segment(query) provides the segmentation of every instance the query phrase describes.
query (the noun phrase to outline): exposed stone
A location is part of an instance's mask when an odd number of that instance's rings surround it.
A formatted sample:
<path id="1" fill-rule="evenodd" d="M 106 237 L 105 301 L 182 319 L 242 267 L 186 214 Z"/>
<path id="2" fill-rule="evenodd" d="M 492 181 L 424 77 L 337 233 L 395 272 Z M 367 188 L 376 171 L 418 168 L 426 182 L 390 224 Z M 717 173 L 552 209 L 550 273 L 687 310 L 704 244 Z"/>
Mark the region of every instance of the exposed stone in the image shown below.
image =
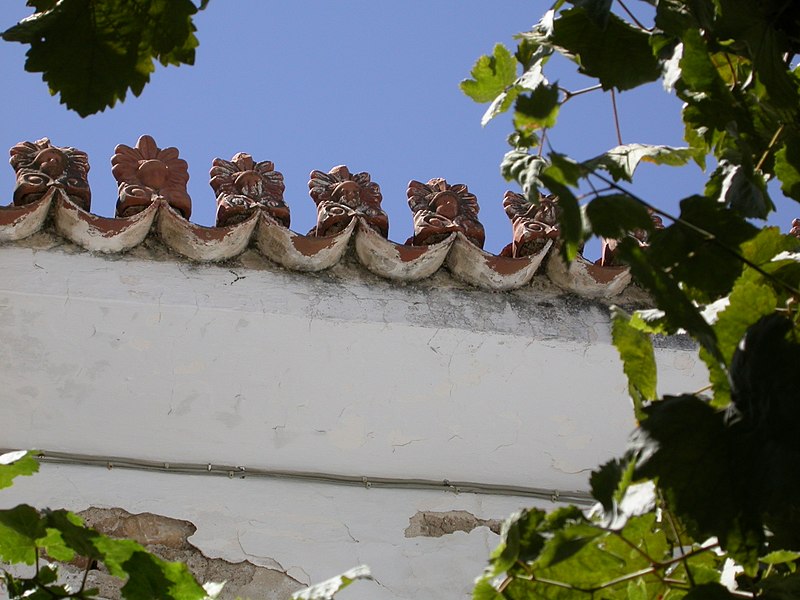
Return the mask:
<path id="1" fill-rule="evenodd" d="M 219 598 L 225 600 L 239 598 L 248 598 L 252 600 L 284 600 L 293 592 L 305 586 L 282 571 L 255 565 L 248 561 L 234 563 L 218 558 L 209 558 L 187 540 L 197 529 L 191 522 L 149 513 L 133 514 L 119 508 L 89 508 L 79 514 L 86 524 L 111 537 L 122 537 L 132 539 L 143 545 L 147 550 L 166 560 L 184 562 L 199 582 L 227 581 Z M 120 589 L 124 582 L 109 573 L 99 564 L 97 569 L 90 570 L 86 586 L 99 588 L 101 598 L 112 600 L 120 598 Z M 85 563 L 76 562 L 65 566 L 64 570 L 68 581 L 80 580 Z"/>
<path id="2" fill-rule="evenodd" d="M 467 511 L 459 510 L 443 512 L 420 511 L 409 519 L 409 525 L 405 530 L 405 537 L 439 537 L 459 531 L 468 533 L 479 527 L 487 527 L 494 533 L 499 534 L 502 524 L 502 520 L 492 519 L 479 519 Z"/>

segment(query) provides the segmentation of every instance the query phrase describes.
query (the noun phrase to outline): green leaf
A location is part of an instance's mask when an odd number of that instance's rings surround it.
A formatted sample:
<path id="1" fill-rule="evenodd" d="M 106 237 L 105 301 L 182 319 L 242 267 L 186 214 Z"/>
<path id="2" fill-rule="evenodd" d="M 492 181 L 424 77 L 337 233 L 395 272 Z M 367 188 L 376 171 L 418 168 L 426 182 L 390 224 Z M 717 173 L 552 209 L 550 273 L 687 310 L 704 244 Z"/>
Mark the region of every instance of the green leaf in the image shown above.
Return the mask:
<path id="1" fill-rule="evenodd" d="M 627 456 L 623 459 L 613 459 L 603 464 L 597 469 L 593 470 L 590 476 L 590 484 L 592 496 L 600 503 L 606 512 L 611 512 L 621 499 L 631 480 L 634 464 Z"/>
<path id="2" fill-rule="evenodd" d="M 656 386 L 657 378 L 657 373 L 654 350 L 649 335 L 630 325 L 631 316 L 615 306 L 612 310 L 612 340 L 620 355 L 623 365 L 623 369 L 628 379 L 628 390 L 634 406 L 634 411 L 638 420 L 642 417 L 642 410 L 644 403 L 655 400 L 657 396 Z"/>
<path id="3" fill-rule="evenodd" d="M 700 585 L 694 587 L 684 596 L 684 600 L 735 600 L 740 597 L 733 594 L 724 586 L 718 583 L 713 582 Z"/>
<path id="4" fill-rule="evenodd" d="M 512 105 L 515 99 L 519 96 L 520 90 L 518 87 L 514 86 L 500 94 L 494 99 L 484 114 L 481 119 L 481 125 L 485 126 L 496 116 L 507 111 Z"/>
<path id="5" fill-rule="evenodd" d="M 775 207 L 768 195 L 764 178 L 742 165 L 723 160 L 714 172 L 706 186 L 705 195 L 736 210 L 744 217 L 765 219 Z"/>
<path id="6" fill-rule="evenodd" d="M 546 569 L 567 561 L 589 544 L 607 534 L 604 530 L 586 521 L 580 521 L 558 529 L 553 534 L 546 542 L 537 559 L 537 566 Z"/>
<path id="7" fill-rule="evenodd" d="M 364 565 L 361 565 L 332 578 L 303 590 L 294 593 L 291 597 L 292 600 L 331 600 L 337 592 L 350 585 L 353 581 L 360 580 L 372 580 L 372 576 L 368 567 Z"/>
<path id="8" fill-rule="evenodd" d="M 14 478 L 18 476 L 28 476 L 39 471 L 39 463 L 34 457 L 34 453 L 27 451 L 14 451 L 0 455 L 0 489 L 11 486 Z"/>
<path id="9" fill-rule="evenodd" d="M 91 560 L 103 558 L 102 553 L 94 546 L 94 541 L 100 534 L 94 530 L 84 525 L 80 517 L 66 510 L 61 509 L 57 510 L 44 510 L 45 525 L 48 529 L 52 528 L 60 532 L 65 545 L 76 553 Z"/>
<path id="10" fill-rule="evenodd" d="M 45 552 L 47 556 L 56 561 L 63 562 L 69 562 L 73 560 L 75 556 L 75 552 L 67 546 L 62 537 L 60 532 L 56 529 L 51 528 L 47 528 L 45 536 L 37 540 L 37 544 Z"/>
<path id="11" fill-rule="evenodd" d="M 45 12 L 37 12 L 1 34 L 6 41 L 15 41 L 30 45 L 25 66 L 28 71 L 41 73 L 52 94 L 59 94 L 62 102 L 83 117 L 103 110 L 125 99 L 128 90 L 139 96 L 154 70 L 154 58 L 165 64 L 192 64 L 197 43 L 192 17 L 198 10 L 190 0 L 106 0 L 102 2 L 87 0 L 62 0 Z"/>
<path id="12" fill-rule="evenodd" d="M 724 413 L 718 412 L 694 396 L 685 395 L 678 397 L 668 397 L 645 408 L 646 419 L 641 422 L 639 431 L 631 443 L 631 449 L 641 455 L 635 477 L 655 477 L 671 509 L 675 511 L 694 539 L 718 538 L 722 547 L 747 568 L 754 567 L 765 539 L 758 502 L 759 487 L 755 483 L 760 467 L 751 439 L 736 429 L 728 429 Z"/>
<path id="13" fill-rule="evenodd" d="M 485 55 L 480 57 L 473 67 L 471 73 L 472 79 L 463 80 L 460 85 L 461 90 L 476 102 L 482 103 L 491 101 L 504 92 L 516 79 L 517 62 L 514 56 L 501 44 L 496 44 L 492 55 Z"/>
<path id="14" fill-rule="evenodd" d="M 800 559 L 800 552 L 781 550 L 768 553 L 768 554 L 760 558 L 760 561 L 768 565 L 772 565 L 783 564 L 796 561 L 796 560 Z"/>
<path id="15" fill-rule="evenodd" d="M 643 309 L 634 311 L 629 322 L 630 326 L 645 333 L 664 335 L 669 334 L 669 329 L 665 322 L 665 315 L 664 311 L 657 309 Z"/>
<path id="16" fill-rule="evenodd" d="M 587 15 L 598 27 L 602 29 L 606 27 L 611 12 L 612 0 L 572 0 L 572 3 L 575 7 L 584 9 Z"/>
<path id="17" fill-rule="evenodd" d="M 476 581 L 472 596 L 473 600 L 504 600 L 504 596 L 496 590 L 489 579 L 485 578 L 481 578 Z"/>
<path id="18" fill-rule="evenodd" d="M 538 556 L 545 541 L 540 532 L 540 528 L 545 521 L 546 514 L 542 511 L 537 509 L 525 509 L 514 513 L 503 523 L 499 544 L 490 555 L 491 575 L 496 576 L 509 570 L 520 560 L 531 560 Z"/>
<path id="19" fill-rule="evenodd" d="M 764 592 L 759 594 L 758 598 L 766 600 L 796 600 L 800 595 L 800 573 L 794 573 L 784 576 L 776 576 L 768 577 L 759 582 L 758 587 Z"/>
<path id="20" fill-rule="evenodd" d="M 603 154 L 584 162 L 583 165 L 589 170 L 603 169 L 609 172 L 615 181 L 624 180 L 630 182 L 639 163 L 643 161 L 659 165 L 678 166 L 683 166 L 693 157 L 694 153 L 690 148 L 679 148 L 662 145 L 628 144 L 613 148 Z"/>
<path id="21" fill-rule="evenodd" d="M 597 78 L 605 91 L 614 87 L 620 91 L 634 88 L 645 83 L 656 80 L 660 75 L 659 65 L 650 48 L 648 33 L 624 21 L 613 14 L 608 14 L 605 26 L 601 26 L 589 11 L 584 8 L 577 7 L 562 12 L 554 23 L 551 43 L 578 63 L 580 72 L 591 77 Z"/>
<path id="22" fill-rule="evenodd" d="M 630 266 L 632 274 L 638 283 L 651 293 L 660 309 L 664 311 L 664 317 L 661 322 L 664 330 L 673 333 L 682 328 L 695 337 L 700 344 L 720 361 L 719 353 L 716 343 L 716 337 L 712 328 L 701 315 L 698 309 L 669 273 L 651 261 L 652 245 L 646 254 L 635 239 L 626 238 L 617 245 L 617 252 L 624 262 Z"/>
<path id="23" fill-rule="evenodd" d="M 102 558 L 103 562 L 111 574 L 117 577 L 124 578 L 126 575 L 124 564 L 137 552 L 145 552 L 145 548 L 133 540 L 112 538 L 98 533 L 92 540 L 92 544 Z"/>
<path id="24" fill-rule="evenodd" d="M 781 183 L 781 189 L 785 195 L 795 200 L 800 201 L 800 136 L 791 136 L 785 140 L 783 144 L 776 153 L 775 158 L 775 172 Z"/>
<path id="25" fill-rule="evenodd" d="M 129 600 L 151 600 L 155 598 L 169 598 L 175 600 L 203 600 L 206 596 L 205 590 L 199 585 L 184 564 L 167 562 L 147 552 L 137 550 L 122 566 L 129 576 L 128 580 L 121 589 L 122 596 Z"/>
<path id="26" fill-rule="evenodd" d="M 529 154 L 527 151 L 514 149 L 506 153 L 501 164 L 501 173 L 507 181 L 513 180 L 519 183 L 525 196 L 530 200 L 538 202 L 538 189 L 541 184 L 539 177 L 541 173 L 547 166 L 547 161 L 542 157 Z"/>
<path id="27" fill-rule="evenodd" d="M 542 184 L 552 193 L 559 197 L 559 205 L 561 209 L 560 225 L 561 247 L 562 255 L 567 262 L 574 260 L 587 235 L 581 210 L 577 199 L 567 186 L 576 185 L 579 177 L 583 176 L 581 166 L 565 156 L 554 153 L 549 154 L 550 164 L 540 173 L 539 178 Z"/>
<path id="28" fill-rule="evenodd" d="M 777 305 L 777 298 L 771 289 L 763 284 L 745 280 L 737 282 L 729 298 L 729 303 L 726 309 L 720 313 L 714 327 L 717 337 L 720 351 L 728 365 L 748 328 L 762 317 L 773 313 Z M 727 373 L 717 364 L 712 361 L 708 364 L 710 371 L 720 369 L 719 373 L 712 377 L 715 395 L 714 406 L 721 408 L 727 406 L 730 400 L 730 388 L 727 377 Z"/>
<path id="29" fill-rule="evenodd" d="M 648 600 L 648 596 L 647 587 L 643 579 L 638 579 L 636 580 L 632 580 L 628 582 L 626 593 L 628 600 Z"/>
<path id="30" fill-rule="evenodd" d="M 57 4 L 58 0 L 28 0 L 25 5 L 35 8 L 36 12 L 42 12 L 51 9 Z"/>
<path id="31" fill-rule="evenodd" d="M 38 512 L 31 506 L 23 504 L 10 509 L 0 511 L 0 560 L 10 563 L 16 563 L 33 564 L 36 557 L 36 540 L 45 535 L 44 525 Z"/>
<path id="32" fill-rule="evenodd" d="M 740 245 L 755 236 L 759 230 L 747 222 L 742 216 L 712 200 L 701 196 L 694 196 L 681 201 L 681 222 L 674 223 L 665 229 L 657 231 L 650 237 L 647 255 L 654 266 L 669 273 L 676 281 L 689 286 L 696 299 L 702 302 L 711 301 L 727 294 L 742 271 L 743 264 L 735 255 Z"/>
<path id="33" fill-rule="evenodd" d="M 655 24 L 658 29 L 672 36 L 679 36 L 689 27 L 696 24 L 687 5 L 687 3 L 681 0 L 661 0 L 656 7 L 656 11 Z"/>
<path id="34" fill-rule="evenodd" d="M 642 230 L 648 232 L 653 232 L 653 222 L 647 208 L 640 202 L 626 194 L 619 194 L 600 195 L 587 205 L 586 212 L 594 234 L 611 239 L 619 239 L 636 230 Z"/>
<path id="35" fill-rule="evenodd" d="M 534 129 L 555 127 L 560 105 L 559 100 L 559 90 L 557 84 L 550 84 L 543 83 L 535 88 L 530 94 L 525 94 L 518 97 L 515 104 L 515 112 L 514 121 L 517 129 L 529 128 Z"/>

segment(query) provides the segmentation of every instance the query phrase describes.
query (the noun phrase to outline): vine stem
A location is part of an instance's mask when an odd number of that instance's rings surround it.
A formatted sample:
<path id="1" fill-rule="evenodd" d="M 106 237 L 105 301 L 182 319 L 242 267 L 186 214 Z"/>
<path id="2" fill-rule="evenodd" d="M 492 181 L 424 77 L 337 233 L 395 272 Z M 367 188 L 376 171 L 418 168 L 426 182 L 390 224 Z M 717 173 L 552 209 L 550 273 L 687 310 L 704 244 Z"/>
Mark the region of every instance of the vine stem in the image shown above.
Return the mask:
<path id="1" fill-rule="evenodd" d="M 625 5 L 622 0 L 617 0 L 619 4 L 627 15 L 632 19 L 635 24 L 643 30 L 648 32 L 652 31 L 652 28 L 648 28 L 643 25 L 629 9 Z"/>
<path id="2" fill-rule="evenodd" d="M 84 571 L 82 580 L 80 588 L 77 594 L 81 595 L 85 588 L 88 577 L 88 575 L 92 565 L 92 559 L 87 557 L 87 565 Z"/>
<path id="3" fill-rule="evenodd" d="M 574 91 L 571 91 L 564 88 L 558 88 L 565 96 L 562 104 L 574 97 L 577 96 L 594 91 L 601 90 L 603 85 L 598 84 L 597 85 L 589 87 Z"/>
<path id="4" fill-rule="evenodd" d="M 613 86 L 610 91 L 611 92 L 612 106 L 615 126 L 618 144 L 621 146 L 623 145 L 621 133 L 617 106 L 616 99 L 616 93 Z"/>
<path id="5" fill-rule="evenodd" d="M 685 568 L 687 576 L 691 586 L 694 587 L 695 583 L 693 576 L 688 563 L 687 553 L 683 552 L 684 545 L 681 537 L 671 513 L 665 506 L 662 509 L 671 527 L 681 549 L 681 556 L 679 558 Z"/>
<path id="6" fill-rule="evenodd" d="M 653 567 L 657 569 L 653 573 L 661 582 L 666 584 L 666 578 L 658 571 L 661 567 L 660 563 L 651 558 L 648 554 L 634 543 L 623 536 L 621 532 L 617 531 L 611 531 L 615 535 L 627 545 L 635 551 Z"/>
<path id="7" fill-rule="evenodd" d="M 742 255 L 734 249 L 719 241 L 715 235 L 693 224 L 656 207 L 612 180 L 601 175 L 595 171 L 590 171 L 593 175 L 614 189 L 628 196 L 659 215 L 671 220 L 695 232 L 706 240 L 724 251 L 788 292 L 795 297 L 800 298 L 800 290 L 775 277 Z"/>
<path id="8" fill-rule="evenodd" d="M 759 171 L 765 161 L 771 150 L 777 141 L 784 128 L 784 124 L 781 124 L 778 128 L 773 136 L 770 141 L 767 147 L 754 168 L 755 171 Z"/>

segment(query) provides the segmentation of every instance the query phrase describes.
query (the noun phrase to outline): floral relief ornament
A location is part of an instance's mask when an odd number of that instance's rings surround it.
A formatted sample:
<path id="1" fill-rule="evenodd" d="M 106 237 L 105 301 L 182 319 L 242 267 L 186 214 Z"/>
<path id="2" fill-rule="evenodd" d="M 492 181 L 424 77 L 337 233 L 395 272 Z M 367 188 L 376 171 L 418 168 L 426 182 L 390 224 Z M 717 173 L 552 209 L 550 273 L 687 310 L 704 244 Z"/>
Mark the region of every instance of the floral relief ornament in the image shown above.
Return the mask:
<path id="1" fill-rule="evenodd" d="M 382 196 L 378 184 L 371 181 L 370 175 L 365 172 L 351 174 L 347 166 L 341 165 L 333 168 L 327 174 L 317 170 L 310 172 L 309 193 L 317 206 L 317 224 L 307 235 L 322 236 L 333 235 L 345 229 L 354 217 L 360 217 L 373 229 L 385 238 L 388 237 L 389 222 L 388 217 L 381 207 Z"/>
<path id="2" fill-rule="evenodd" d="M 443 240 L 453 233 L 460 231 L 475 245 L 482 249 L 485 239 L 484 227 L 478 220 L 479 207 L 476 196 L 468 191 L 467 185 L 461 184 L 450 185 L 443 178 L 433 178 L 426 184 L 413 180 L 409 182 L 407 192 L 408 202 L 413 214 L 414 226 L 414 235 L 405 243 L 413 245 L 429 245 Z"/>
<path id="3" fill-rule="evenodd" d="M 524 195 L 511 191 L 507 191 L 504 196 L 503 203 L 504 210 L 512 223 L 513 241 L 501 251 L 501 256 L 508 256 L 516 258 L 538 254 L 546 244 L 548 240 L 557 240 L 561 234 L 558 223 L 561 209 L 558 203 L 558 197 L 554 195 L 545 196 L 540 194 L 537 202 L 530 201 Z"/>
<path id="4" fill-rule="evenodd" d="M 158 148 L 154 139 L 148 135 L 143 135 L 138 140 L 136 146 L 132 148 L 126 145 L 118 145 L 112 158 L 112 173 L 119 185 L 119 197 L 116 210 L 117 217 L 127 217 L 142 211 L 157 199 L 162 198 L 187 220 L 191 215 L 191 200 L 186 189 L 189 177 L 187 162 L 179 158 L 179 151 L 173 147 L 162 149 Z"/>
<path id="5" fill-rule="evenodd" d="M 217 207 L 216 226 L 226 226 L 246 220 L 256 209 L 262 209 L 274 220 L 288 228 L 290 224 L 290 211 L 283 198 L 285 187 L 283 175 L 275 170 L 273 162 L 269 161 L 255 162 L 249 153 L 238 153 L 229 161 L 219 158 L 214 159 L 210 173 L 210 184 L 216 195 Z"/>
<path id="6" fill-rule="evenodd" d="M 71 147 L 54 147 L 47 137 L 33 142 L 21 142 L 10 149 L 10 163 L 16 174 L 16 182 L 13 198 L 13 205 L 22 205 L 29 204 L 43 197 L 50 188 L 61 189 L 75 205 L 86 211 L 90 211 L 91 195 L 88 180 L 89 163 L 87 153 Z"/>

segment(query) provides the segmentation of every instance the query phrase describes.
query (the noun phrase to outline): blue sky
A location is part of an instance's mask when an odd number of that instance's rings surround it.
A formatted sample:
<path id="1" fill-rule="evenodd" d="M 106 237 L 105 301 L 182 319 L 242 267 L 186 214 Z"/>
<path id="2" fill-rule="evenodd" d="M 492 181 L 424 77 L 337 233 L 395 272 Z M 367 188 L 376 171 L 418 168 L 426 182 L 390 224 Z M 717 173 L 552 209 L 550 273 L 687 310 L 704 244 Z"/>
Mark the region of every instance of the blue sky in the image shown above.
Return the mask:
<path id="1" fill-rule="evenodd" d="M 496 41 L 513 48 L 513 34 L 531 27 L 551 3 L 534 0 L 408 0 L 401 2 L 306 0 L 275 2 L 264 0 L 214 0 L 195 18 L 200 45 L 194 67 L 158 67 L 144 93 L 102 113 L 82 119 L 51 97 L 39 75 L 24 72 L 24 45 L 0 41 L 0 75 L 5 83 L 0 105 L 3 122 L 0 145 L 8 148 L 20 141 L 49 137 L 54 144 L 76 147 L 89 153 L 93 213 L 112 217 L 117 194 L 109 163 L 115 144 L 133 145 L 141 134 L 151 134 L 161 147 L 176 146 L 188 162 L 194 222 L 212 226 L 216 207 L 207 174 L 213 159 L 247 151 L 257 160 L 272 160 L 286 179 L 286 200 L 292 211 L 292 229 L 305 234 L 315 223 L 315 207 L 306 190 L 309 171 L 347 164 L 351 171 L 367 171 L 381 187 L 392 240 L 402 242 L 411 235 L 412 223 L 405 192 L 408 181 L 444 177 L 451 183 L 464 183 L 477 195 L 486 232 L 486 249 L 496 253 L 511 240 L 511 226 L 501 207 L 504 190 L 519 188 L 500 177 L 499 168 L 511 127 L 506 116 L 481 129 L 480 118 L 486 108 L 465 97 L 458 87 L 479 55 L 490 52 Z M 609 94 L 595 93 L 573 98 L 565 106 L 550 139 L 555 149 L 583 160 L 617 145 Z M 623 142 L 682 145 L 679 102 L 655 84 L 647 89 L 618 95 Z M 679 169 L 642 165 L 634 190 L 658 206 L 673 210 L 679 199 L 702 190 L 704 175 L 693 164 Z M 21 0 L 5 0 L 0 26 L 5 29 L 32 12 Z M 587 84 L 565 60 L 548 75 L 571 90 Z M 800 211 L 775 189 L 772 195 L 780 211 L 775 221 L 785 228 Z M 0 170 L 0 184 L 10 204 L 14 180 L 10 166 Z"/>

